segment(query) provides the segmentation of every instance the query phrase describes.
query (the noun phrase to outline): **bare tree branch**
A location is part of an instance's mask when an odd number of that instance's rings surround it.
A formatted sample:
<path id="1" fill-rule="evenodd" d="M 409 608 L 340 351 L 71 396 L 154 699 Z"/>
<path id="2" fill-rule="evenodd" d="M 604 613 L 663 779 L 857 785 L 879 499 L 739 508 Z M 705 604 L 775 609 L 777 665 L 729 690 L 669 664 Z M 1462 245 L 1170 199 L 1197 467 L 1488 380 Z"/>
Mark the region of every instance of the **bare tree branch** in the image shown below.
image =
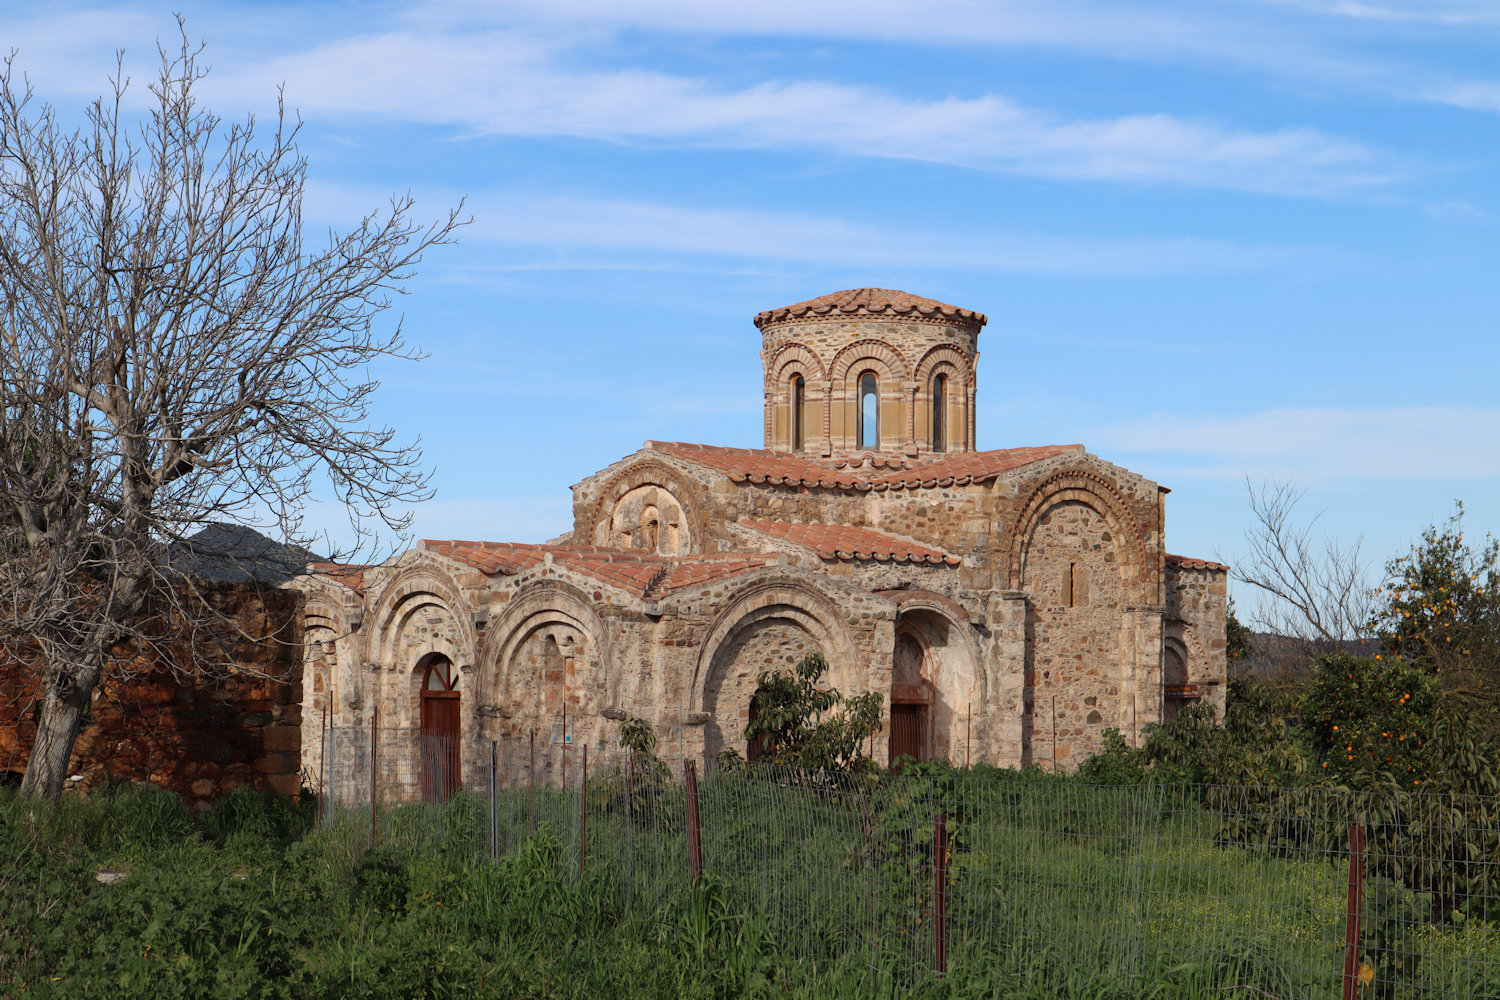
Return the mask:
<path id="1" fill-rule="evenodd" d="M 1360 555 L 1362 538 L 1347 547 L 1331 536 L 1317 542 L 1312 533 L 1320 515 L 1300 524 L 1296 508 L 1304 494 L 1290 485 L 1268 481 L 1258 490 L 1247 478 L 1246 485 L 1254 524 L 1245 534 L 1249 554 L 1234 561 L 1239 578 L 1259 590 L 1262 598 L 1251 620 L 1262 630 L 1307 640 L 1317 650 L 1333 651 L 1351 640 L 1370 637 L 1373 598 Z"/>
<path id="2" fill-rule="evenodd" d="M 272 126 L 221 120 L 199 104 L 193 90 L 207 72 L 183 30 L 180 47 L 161 50 L 149 111 L 137 122 L 121 114 L 128 81 L 117 70 L 112 91 L 89 106 L 84 127 L 68 133 L 7 58 L 0 76 L 0 614 L 0 655 L 37 665 L 43 684 L 40 724 L 23 788 L 42 797 L 58 794 L 82 714 L 102 677 L 127 672 L 149 648 L 211 631 L 200 627 L 221 615 L 210 590 L 168 563 L 167 547 L 213 522 L 259 524 L 296 543 L 305 502 L 326 482 L 347 506 L 356 537 L 407 526 L 403 506 L 431 495 L 416 442 L 403 443 L 391 427 L 369 427 L 369 404 L 377 384 L 364 373 L 377 359 L 421 357 L 403 338 L 400 323 L 375 327 L 430 248 L 453 242 L 462 206 L 430 225 L 414 221 L 412 196 L 404 194 L 317 249 L 306 242 L 301 214 L 307 164 L 295 146 L 300 123 L 281 106 Z M 217 661 L 206 642 L 200 661 Z"/>

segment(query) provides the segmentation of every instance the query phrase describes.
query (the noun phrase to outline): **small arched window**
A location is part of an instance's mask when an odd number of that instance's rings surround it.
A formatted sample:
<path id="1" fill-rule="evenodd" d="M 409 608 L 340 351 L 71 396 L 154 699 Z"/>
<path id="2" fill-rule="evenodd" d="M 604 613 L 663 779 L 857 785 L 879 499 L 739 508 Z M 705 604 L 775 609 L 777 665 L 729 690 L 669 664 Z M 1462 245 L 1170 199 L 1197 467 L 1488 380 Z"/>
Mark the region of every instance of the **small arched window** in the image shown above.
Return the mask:
<path id="1" fill-rule="evenodd" d="M 932 425 L 931 436 L 931 447 L 934 452 L 944 452 L 946 448 L 946 415 L 947 402 L 946 398 L 947 380 L 946 374 L 938 374 L 933 378 L 931 392 Z"/>
<path id="2" fill-rule="evenodd" d="M 801 451 L 805 448 L 804 409 L 805 381 L 803 376 L 798 375 L 793 378 L 791 390 L 791 443 L 794 450 Z"/>
<path id="3" fill-rule="evenodd" d="M 858 418 L 856 447 L 875 449 L 880 448 L 879 423 L 879 408 L 877 378 L 875 374 L 868 371 L 861 375 L 858 384 Z"/>

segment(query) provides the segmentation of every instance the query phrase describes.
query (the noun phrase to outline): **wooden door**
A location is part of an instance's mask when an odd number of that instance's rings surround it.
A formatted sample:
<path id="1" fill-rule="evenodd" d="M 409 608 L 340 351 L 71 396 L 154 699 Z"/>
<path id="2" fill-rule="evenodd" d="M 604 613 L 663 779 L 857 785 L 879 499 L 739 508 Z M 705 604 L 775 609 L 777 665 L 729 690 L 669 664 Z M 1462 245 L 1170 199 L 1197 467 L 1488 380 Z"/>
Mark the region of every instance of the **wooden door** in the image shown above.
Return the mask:
<path id="1" fill-rule="evenodd" d="M 889 763 L 894 766 L 903 755 L 907 755 L 919 761 L 925 759 L 927 716 L 926 704 L 892 703 L 891 708 L 891 723 L 889 745 Z"/>
<path id="2" fill-rule="evenodd" d="M 460 762 L 460 692 L 455 690 L 457 679 L 449 662 L 443 661 L 430 665 L 422 687 L 420 709 L 421 781 L 423 800 L 431 802 L 446 801 L 461 785 Z"/>

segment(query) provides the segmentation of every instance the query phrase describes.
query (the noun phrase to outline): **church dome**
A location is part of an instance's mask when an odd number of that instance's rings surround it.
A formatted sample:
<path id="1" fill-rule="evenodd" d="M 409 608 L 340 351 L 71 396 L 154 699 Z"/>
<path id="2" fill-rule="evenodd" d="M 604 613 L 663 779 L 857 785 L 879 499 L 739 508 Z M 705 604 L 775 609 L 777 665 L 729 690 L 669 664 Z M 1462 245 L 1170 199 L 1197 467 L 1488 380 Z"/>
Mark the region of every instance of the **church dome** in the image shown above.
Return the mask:
<path id="1" fill-rule="evenodd" d="M 753 320 L 758 329 L 766 324 L 800 319 L 863 315 L 871 316 L 936 318 L 971 322 L 978 326 L 986 325 L 987 317 L 980 313 L 898 290 L 878 288 L 862 288 L 834 292 L 788 306 L 761 312 Z"/>

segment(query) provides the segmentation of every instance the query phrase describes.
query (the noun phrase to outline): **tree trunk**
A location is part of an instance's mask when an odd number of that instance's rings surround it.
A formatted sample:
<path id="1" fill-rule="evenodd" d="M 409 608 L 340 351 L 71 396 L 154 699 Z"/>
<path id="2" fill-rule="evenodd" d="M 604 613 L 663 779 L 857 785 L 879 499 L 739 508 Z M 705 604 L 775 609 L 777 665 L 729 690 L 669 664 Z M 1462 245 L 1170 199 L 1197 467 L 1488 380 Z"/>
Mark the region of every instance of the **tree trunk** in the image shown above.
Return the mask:
<path id="1" fill-rule="evenodd" d="M 68 764 L 99 675 L 98 669 L 61 670 L 52 675 L 57 679 L 48 682 L 42 705 L 35 739 L 21 787 L 21 793 L 50 801 L 58 800 L 68 773 Z"/>

